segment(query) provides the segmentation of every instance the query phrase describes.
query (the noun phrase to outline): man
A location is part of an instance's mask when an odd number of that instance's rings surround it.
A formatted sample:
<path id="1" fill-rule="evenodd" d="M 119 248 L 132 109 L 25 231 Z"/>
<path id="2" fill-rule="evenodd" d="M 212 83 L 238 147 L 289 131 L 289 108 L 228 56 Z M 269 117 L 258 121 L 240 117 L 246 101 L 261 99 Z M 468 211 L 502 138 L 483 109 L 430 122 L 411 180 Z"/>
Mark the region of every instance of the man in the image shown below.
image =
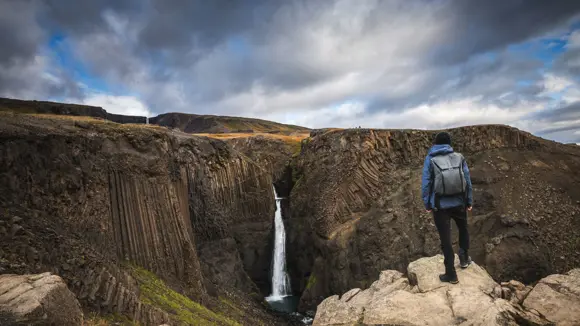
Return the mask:
<path id="1" fill-rule="evenodd" d="M 469 244 L 469 236 L 467 226 L 467 211 L 472 211 L 472 186 L 468 167 L 463 155 L 455 153 L 451 145 L 451 137 L 446 131 L 436 134 L 435 142 L 424 161 L 422 180 L 422 196 L 427 212 L 433 212 L 434 219 L 439 235 L 444 256 L 445 274 L 438 275 L 442 282 L 459 283 L 454 265 L 454 253 L 452 245 L 450 220 L 454 219 L 459 231 L 459 251 L 460 267 L 467 268 L 471 263 L 471 259 L 468 254 Z"/>

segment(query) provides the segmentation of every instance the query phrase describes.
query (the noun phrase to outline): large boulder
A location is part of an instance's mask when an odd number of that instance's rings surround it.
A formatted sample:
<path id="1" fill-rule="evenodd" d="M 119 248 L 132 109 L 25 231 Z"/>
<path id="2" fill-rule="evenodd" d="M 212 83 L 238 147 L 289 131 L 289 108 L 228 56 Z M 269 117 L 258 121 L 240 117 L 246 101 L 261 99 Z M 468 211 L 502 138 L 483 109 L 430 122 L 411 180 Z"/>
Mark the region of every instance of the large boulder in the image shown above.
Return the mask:
<path id="1" fill-rule="evenodd" d="M 438 279 L 438 275 L 444 272 L 443 256 L 438 255 L 419 259 L 408 266 L 409 279 L 401 273 L 391 270 L 382 272 L 379 280 L 366 290 L 353 289 L 340 297 L 336 295 L 326 299 L 319 305 L 313 326 L 348 325 L 518 325 L 523 323 L 531 325 L 551 325 L 552 323 L 544 318 L 539 313 L 525 310 L 520 306 L 502 298 L 501 291 L 498 295 L 496 288 L 501 288 L 486 271 L 475 263 L 465 270 L 458 268 L 459 284 L 442 283 Z"/>
<path id="2" fill-rule="evenodd" d="M 33 275 L 14 275 L 10 274 L 0 275 L 0 325 L 55 325 L 70 326 L 83 324 L 83 314 L 79 303 L 74 295 L 59 276 L 48 273 Z"/>
<path id="3" fill-rule="evenodd" d="M 524 301 L 524 307 L 536 310 L 545 316 L 549 320 L 554 322 L 558 325 L 580 325 L 580 269 L 574 269 L 563 275 L 559 274 L 551 275 L 540 280 Z"/>

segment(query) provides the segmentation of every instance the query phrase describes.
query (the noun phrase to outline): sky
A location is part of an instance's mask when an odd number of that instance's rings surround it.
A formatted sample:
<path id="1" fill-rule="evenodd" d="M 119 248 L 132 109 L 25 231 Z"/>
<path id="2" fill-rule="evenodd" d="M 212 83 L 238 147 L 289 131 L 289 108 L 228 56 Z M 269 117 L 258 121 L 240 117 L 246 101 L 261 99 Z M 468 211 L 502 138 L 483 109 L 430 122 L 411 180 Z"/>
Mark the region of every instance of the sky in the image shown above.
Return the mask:
<path id="1" fill-rule="evenodd" d="M 0 0 L 0 97 L 60 101 L 100 106 L 113 113 L 152 116 L 167 112 L 180 112 L 251 117 L 312 127 L 347 127 L 437 129 L 467 125 L 495 123 L 507 124 L 555 141 L 580 143 L 580 0 L 564 0 L 263 0 Z"/>

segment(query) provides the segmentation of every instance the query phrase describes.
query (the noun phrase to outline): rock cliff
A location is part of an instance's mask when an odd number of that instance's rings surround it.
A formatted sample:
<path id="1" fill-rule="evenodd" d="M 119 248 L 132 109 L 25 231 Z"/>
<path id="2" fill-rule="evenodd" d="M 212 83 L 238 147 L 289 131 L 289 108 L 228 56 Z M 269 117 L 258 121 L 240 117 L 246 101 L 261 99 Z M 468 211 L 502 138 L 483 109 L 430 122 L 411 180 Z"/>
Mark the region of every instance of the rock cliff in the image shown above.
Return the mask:
<path id="1" fill-rule="evenodd" d="M 243 137 L 228 139 L 227 142 L 231 145 L 234 150 L 239 152 L 251 159 L 255 163 L 271 173 L 273 176 L 279 196 L 288 197 L 291 189 L 291 176 L 289 173 L 288 165 L 292 157 L 299 154 L 301 146 L 301 136 L 275 138 L 259 135 L 260 136 Z"/>
<path id="2" fill-rule="evenodd" d="M 8 114 L 3 114 L 0 121 L 0 243 L 0 273 L 22 274 L 49 271 L 62 275 L 83 306 L 103 314 L 120 313 L 148 324 L 165 322 L 174 317 L 141 300 L 140 284 L 131 272 L 134 266 L 147 269 L 158 275 L 173 289 L 198 302 L 209 304 L 221 293 L 232 291 L 248 294 L 259 291 L 251 278 L 263 281 L 269 270 L 270 252 L 268 246 L 274 209 L 272 176 L 234 151 L 225 142 L 174 132 L 155 126 L 122 125 L 95 120 L 81 121 Z"/>
<path id="3" fill-rule="evenodd" d="M 409 130 L 326 130 L 316 131 L 303 142 L 301 153 L 292 163 L 292 178 L 295 183 L 290 198 L 292 213 L 288 221 L 289 263 L 295 293 L 302 293 L 300 310 L 313 309 L 326 296 L 345 292 L 352 287 L 368 288 L 383 270 L 391 269 L 405 272 L 408 264 L 415 259 L 439 253 L 439 240 L 431 216 L 424 211 L 420 191 L 422 163 L 436 132 Z M 580 149 L 576 146 L 566 145 L 544 140 L 510 127 L 493 125 L 451 129 L 454 149 L 465 154 L 471 170 L 474 187 L 474 209 L 469 219 L 472 257 L 489 271 L 494 278 L 501 281 L 513 279 L 529 283 L 555 272 L 564 272 L 580 264 L 580 239 L 576 231 L 580 226 Z"/>
<path id="4" fill-rule="evenodd" d="M 533 289 L 515 281 L 497 284 L 486 271 L 476 264 L 464 269 L 458 268 L 459 284 L 440 283 L 437 275 L 444 272 L 442 254 L 431 257 L 422 258 L 408 265 L 408 277 L 397 271 L 392 270 L 382 271 L 379 280 L 375 281 L 368 290 L 352 289 L 341 296 L 335 295 L 326 299 L 319 305 L 313 325 L 317 326 L 350 325 L 531 325 L 576 325 L 580 318 L 578 307 L 580 300 L 579 290 L 580 282 L 578 269 L 570 271 L 567 275 L 552 275 L 541 281 Z"/>

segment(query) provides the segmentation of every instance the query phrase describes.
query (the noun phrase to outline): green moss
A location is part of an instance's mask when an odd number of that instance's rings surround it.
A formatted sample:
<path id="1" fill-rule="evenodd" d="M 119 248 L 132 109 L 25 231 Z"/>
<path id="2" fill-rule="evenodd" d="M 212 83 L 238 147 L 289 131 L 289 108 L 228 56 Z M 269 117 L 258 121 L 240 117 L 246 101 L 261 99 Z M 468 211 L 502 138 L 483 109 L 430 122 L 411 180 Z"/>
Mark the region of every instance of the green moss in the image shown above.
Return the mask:
<path id="1" fill-rule="evenodd" d="M 244 316 L 244 312 L 235 305 L 234 303 L 227 299 L 223 297 L 220 297 L 220 302 L 227 307 L 227 309 L 232 311 L 236 313 L 236 314 L 240 316 Z"/>
<path id="2" fill-rule="evenodd" d="M 117 313 L 104 315 L 99 315 L 94 313 L 90 313 L 85 319 L 84 324 L 86 326 L 107 326 L 111 325 L 134 326 L 141 326 L 138 322 L 130 320 L 127 316 L 121 315 Z"/>
<path id="3" fill-rule="evenodd" d="M 309 289 L 315 285 L 317 281 L 315 275 L 313 274 L 311 274 L 308 280 L 306 287 L 306 289 Z"/>
<path id="4" fill-rule="evenodd" d="M 294 187 L 297 187 L 300 180 L 301 180 L 303 176 L 302 171 L 298 169 L 295 163 L 295 160 L 292 160 L 290 166 L 291 170 L 291 174 L 292 180 Z"/>
<path id="5" fill-rule="evenodd" d="M 286 143 L 290 146 L 292 154 L 292 157 L 297 157 L 301 152 L 302 145 L 300 141 L 289 141 Z"/>
<path id="6" fill-rule="evenodd" d="M 240 325 L 239 323 L 224 316 L 220 315 L 193 301 L 187 297 L 171 289 L 160 279 L 154 273 L 139 267 L 131 266 L 133 276 L 137 279 L 141 293 L 139 298 L 142 302 L 159 308 L 171 314 L 177 320 L 181 323 L 187 325 L 198 325 L 202 326 L 209 325 Z"/>

